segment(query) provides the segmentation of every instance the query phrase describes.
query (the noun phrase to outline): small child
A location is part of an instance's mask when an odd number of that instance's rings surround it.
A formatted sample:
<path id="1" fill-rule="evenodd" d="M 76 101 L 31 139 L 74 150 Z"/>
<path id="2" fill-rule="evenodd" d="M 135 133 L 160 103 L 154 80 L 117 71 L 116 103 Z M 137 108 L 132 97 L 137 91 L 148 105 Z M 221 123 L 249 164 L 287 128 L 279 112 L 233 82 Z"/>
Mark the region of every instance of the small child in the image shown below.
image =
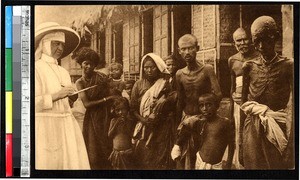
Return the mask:
<path id="1" fill-rule="evenodd" d="M 132 139 L 134 125 L 133 121 L 129 118 L 129 104 L 127 99 L 123 97 L 119 97 L 113 101 L 112 108 L 113 113 L 115 117 L 111 120 L 108 135 L 113 141 L 113 150 L 109 158 L 111 162 L 113 169 L 118 170 L 130 170 L 134 169 L 135 166 L 132 146 L 131 141 L 131 137 Z"/>
<path id="2" fill-rule="evenodd" d="M 121 78 L 121 77 L 123 73 L 123 66 L 119 63 L 112 63 L 109 68 L 110 72 L 110 75 L 111 79 L 109 84 L 110 88 L 110 94 L 113 95 L 120 95 L 121 97 L 122 92 L 125 88 L 125 83 Z"/>
<path id="3" fill-rule="evenodd" d="M 135 82 L 134 80 L 128 80 L 126 81 L 125 82 L 125 88 L 122 92 L 122 96 L 125 97 L 130 103 L 131 93 L 132 89 Z"/>
<path id="4" fill-rule="evenodd" d="M 183 121 L 179 130 L 177 140 L 172 150 L 171 155 L 173 160 L 175 160 L 181 156 L 182 154 L 186 154 L 187 150 L 183 150 L 185 145 L 188 143 L 189 139 L 193 138 L 193 149 L 190 149 L 190 156 L 192 157 L 191 161 L 195 162 L 195 169 L 202 170 L 219 169 L 223 169 L 222 164 L 222 158 L 224 154 L 226 148 L 229 143 L 233 139 L 233 135 L 230 122 L 228 119 L 218 116 L 217 113 L 218 106 L 219 106 L 217 98 L 214 94 L 203 94 L 198 99 L 200 115 L 191 116 Z"/>
<path id="5" fill-rule="evenodd" d="M 164 61 L 167 66 L 168 71 L 170 72 L 171 76 L 174 76 L 176 74 L 177 66 L 173 55 L 169 55 L 171 56 L 167 56 L 164 60 Z"/>
<path id="6" fill-rule="evenodd" d="M 175 90 L 175 76 L 178 69 L 177 68 L 176 62 L 174 58 L 174 55 L 169 55 L 171 56 L 167 56 L 164 60 L 165 64 L 167 65 L 167 69 L 170 73 L 170 77 L 169 82 L 173 90 Z"/>

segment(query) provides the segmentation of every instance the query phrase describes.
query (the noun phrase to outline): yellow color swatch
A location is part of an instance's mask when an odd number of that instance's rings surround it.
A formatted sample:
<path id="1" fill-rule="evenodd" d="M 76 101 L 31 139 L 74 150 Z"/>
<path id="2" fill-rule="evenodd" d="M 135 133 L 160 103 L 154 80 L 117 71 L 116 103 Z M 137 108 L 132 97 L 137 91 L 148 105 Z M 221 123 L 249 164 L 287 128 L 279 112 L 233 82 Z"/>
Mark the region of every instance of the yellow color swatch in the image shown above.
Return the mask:
<path id="1" fill-rule="evenodd" d="M 12 92 L 6 92 L 6 98 L 5 96 L 6 101 L 6 105 L 5 110 L 6 108 L 6 115 L 5 113 L 6 119 L 6 134 L 11 133 L 12 133 L 12 112 L 13 114 L 12 109 L 12 96 L 13 98 Z"/>

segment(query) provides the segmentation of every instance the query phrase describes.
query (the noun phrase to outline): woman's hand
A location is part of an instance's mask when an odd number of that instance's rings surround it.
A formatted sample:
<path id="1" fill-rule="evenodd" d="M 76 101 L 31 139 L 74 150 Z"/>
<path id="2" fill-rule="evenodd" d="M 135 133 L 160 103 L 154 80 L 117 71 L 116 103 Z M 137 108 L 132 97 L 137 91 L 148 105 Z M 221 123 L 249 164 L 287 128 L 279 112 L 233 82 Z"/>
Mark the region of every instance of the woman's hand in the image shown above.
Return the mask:
<path id="1" fill-rule="evenodd" d="M 71 86 L 65 86 L 67 87 L 62 87 L 62 89 L 56 93 L 55 92 L 52 96 L 52 100 L 54 101 L 58 101 L 56 100 L 62 99 L 70 95 L 75 92 L 75 89 Z"/>

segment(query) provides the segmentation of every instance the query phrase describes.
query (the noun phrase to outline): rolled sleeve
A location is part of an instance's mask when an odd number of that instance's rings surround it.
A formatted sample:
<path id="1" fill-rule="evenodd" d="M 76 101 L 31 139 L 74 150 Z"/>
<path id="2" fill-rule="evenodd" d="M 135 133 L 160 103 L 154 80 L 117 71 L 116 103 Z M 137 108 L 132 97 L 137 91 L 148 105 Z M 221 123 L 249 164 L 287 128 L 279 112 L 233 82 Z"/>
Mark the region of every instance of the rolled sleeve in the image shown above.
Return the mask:
<path id="1" fill-rule="evenodd" d="M 35 108 L 37 112 L 39 112 L 45 110 L 52 109 L 53 105 L 52 98 L 53 97 L 49 94 L 46 95 L 38 96 L 35 97 Z"/>

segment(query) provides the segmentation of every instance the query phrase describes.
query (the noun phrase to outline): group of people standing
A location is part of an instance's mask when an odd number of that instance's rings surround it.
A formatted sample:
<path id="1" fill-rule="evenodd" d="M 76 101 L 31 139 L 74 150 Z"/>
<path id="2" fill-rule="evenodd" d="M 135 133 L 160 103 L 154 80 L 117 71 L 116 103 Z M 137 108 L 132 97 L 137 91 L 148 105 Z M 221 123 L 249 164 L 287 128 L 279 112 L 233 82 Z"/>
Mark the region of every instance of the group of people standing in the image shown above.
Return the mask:
<path id="1" fill-rule="evenodd" d="M 228 62 L 232 74 L 231 101 L 231 115 L 229 119 L 220 116 L 217 112 L 222 96 L 218 80 L 212 66 L 200 63 L 196 57 L 199 48 L 196 37 L 191 34 L 183 35 L 178 42 L 178 51 L 187 66 L 179 70 L 176 60 L 171 56 L 164 59 L 153 53 L 145 54 L 141 61 L 140 77 L 138 81 L 121 81 L 122 65 L 113 62 L 107 70 L 104 60 L 92 49 L 85 47 L 80 49 L 77 54 L 76 61 L 82 66 L 82 77 L 76 81 L 76 91 L 71 85 L 70 76 L 66 70 L 57 64 L 57 59 L 62 58 L 69 54 L 78 46 L 80 39 L 77 33 L 71 29 L 54 23 L 44 23 L 37 29 L 35 39 L 36 50 L 35 73 L 35 114 L 36 169 L 86 169 L 99 170 L 118 169 L 166 170 L 183 169 L 187 170 L 198 169 L 230 169 L 233 163 L 236 169 L 284 169 L 289 168 L 286 157 L 290 156 L 292 133 L 289 137 L 286 132 L 286 114 L 284 110 L 287 106 L 293 86 L 293 61 L 283 58 L 274 51 L 275 44 L 279 34 L 274 19 L 270 17 L 264 16 L 255 20 L 251 27 L 253 46 L 250 39 L 242 28 L 237 29 L 233 36 L 238 53 L 230 58 Z M 71 111 L 69 101 L 75 101 L 78 97 L 86 108 L 81 132 L 78 124 Z M 226 162 L 222 161 L 227 146 L 229 147 Z"/>

